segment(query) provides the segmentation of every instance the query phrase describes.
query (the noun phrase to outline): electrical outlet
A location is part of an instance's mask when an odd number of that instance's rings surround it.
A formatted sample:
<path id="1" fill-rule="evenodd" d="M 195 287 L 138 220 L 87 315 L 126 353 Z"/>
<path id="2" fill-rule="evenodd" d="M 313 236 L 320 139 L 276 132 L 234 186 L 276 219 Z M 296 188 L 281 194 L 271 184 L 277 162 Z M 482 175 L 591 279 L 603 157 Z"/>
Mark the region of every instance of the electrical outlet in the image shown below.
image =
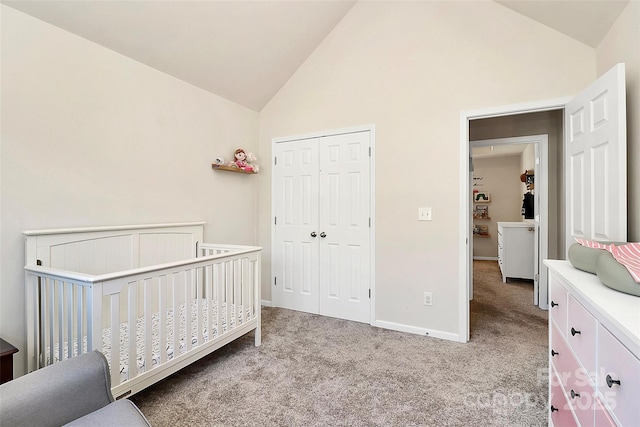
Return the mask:
<path id="1" fill-rule="evenodd" d="M 421 221 L 430 221 L 432 220 L 431 207 L 421 207 L 420 209 L 419 207 L 418 220 Z"/>
<path id="2" fill-rule="evenodd" d="M 424 305 L 427 306 L 432 306 L 432 293 L 430 292 L 424 292 Z"/>

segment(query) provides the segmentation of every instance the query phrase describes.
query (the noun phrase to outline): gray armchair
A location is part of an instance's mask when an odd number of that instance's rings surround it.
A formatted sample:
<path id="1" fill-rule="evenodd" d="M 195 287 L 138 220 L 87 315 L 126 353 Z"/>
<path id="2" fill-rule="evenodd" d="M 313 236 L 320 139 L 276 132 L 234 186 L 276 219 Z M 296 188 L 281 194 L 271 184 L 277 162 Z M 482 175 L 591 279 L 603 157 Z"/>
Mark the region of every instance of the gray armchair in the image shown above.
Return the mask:
<path id="1" fill-rule="evenodd" d="M 4 384 L 0 385 L 0 424 L 8 426 L 59 426 L 63 425 L 80 426 L 149 426 L 149 423 L 132 401 L 125 399 L 115 401 L 110 390 L 110 380 L 106 358 L 100 352 L 94 351 L 43 368 Z"/>

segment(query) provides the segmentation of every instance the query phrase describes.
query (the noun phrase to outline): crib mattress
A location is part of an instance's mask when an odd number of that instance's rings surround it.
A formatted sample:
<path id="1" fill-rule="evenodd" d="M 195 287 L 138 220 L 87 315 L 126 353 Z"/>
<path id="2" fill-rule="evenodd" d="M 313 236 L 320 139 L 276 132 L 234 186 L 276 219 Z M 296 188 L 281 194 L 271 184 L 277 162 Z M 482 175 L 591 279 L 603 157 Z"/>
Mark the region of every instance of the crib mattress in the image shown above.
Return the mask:
<path id="1" fill-rule="evenodd" d="M 160 345 L 160 318 L 159 313 L 154 313 L 151 320 L 152 334 L 152 348 L 151 367 L 158 365 L 161 359 L 161 348 L 165 353 L 167 361 L 172 359 L 176 353 L 174 346 L 174 309 L 168 309 L 166 313 L 166 342 Z M 198 299 L 191 301 L 191 329 L 188 336 L 185 332 L 186 324 L 186 305 L 180 305 L 178 309 L 178 344 L 177 355 L 185 353 L 187 348 L 187 339 L 191 340 L 192 347 L 199 345 L 197 332 L 198 318 Z M 218 301 L 212 301 L 211 311 L 208 306 L 210 301 L 204 299 L 200 300 L 202 315 L 200 322 L 202 329 L 202 345 L 220 334 L 217 329 Z M 119 357 L 120 382 L 125 381 L 130 378 L 129 355 L 129 337 L 130 329 L 128 323 L 121 323 L 119 330 L 120 352 Z M 145 316 L 136 319 L 136 352 L 137 370 L 132 374 L 131 378 L 146 371 L 145 354 L 146 350 L 144 341 L 146 324 Z M 227 303 L 221 303 L 221 311 L 220 326 L 223 333 L 243 323 L 243 307 L 238 305 L 238 316 L 235 305 L 231 304 L 229 308 L 230 316 L 230 328 L 227 327 Z M 102 351 L 111 365 L 113 363 L 111 343 L 112 332 L 110 328 L 104 328 L 102 336 Z M 57 343 L 53 351 L 54 360 L 59 362 L 59 350 Z M 68 343 L 64 342 L 63 359 L 68 359 Z M 78 344 L 76 339 L 73 345 L 73 356 L 78 354 Z M 85 335 L 83 342 L 83 352 L 87 352 L 87 340 Z M 245 316 L 250 319 L 250 309 L 245 309 Z M 46 351 L 48 365 L 50 362 L 50 352 Z M 213 323 L 211 330 L 207 327 Z M 211 315 L 213 321 L 208 321 Z"/>

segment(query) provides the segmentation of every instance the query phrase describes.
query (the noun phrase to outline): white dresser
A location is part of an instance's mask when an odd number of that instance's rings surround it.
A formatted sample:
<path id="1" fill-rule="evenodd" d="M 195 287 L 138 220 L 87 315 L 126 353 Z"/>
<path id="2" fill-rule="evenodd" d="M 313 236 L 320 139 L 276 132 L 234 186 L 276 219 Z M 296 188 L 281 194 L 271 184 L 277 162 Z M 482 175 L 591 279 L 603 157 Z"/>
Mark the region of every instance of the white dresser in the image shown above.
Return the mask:
<path id="1" fill-rule="evenodd" d="M 567 261 L 544 260 L 549 269 L 549 385 L 549 425 L 557 427 L 574 426 L 590 427 L 613 426 L 624 426 L 635 427 L 640 425 L 640 298 L 615 291 L 602 284 L 597 276 L 577 270 Z"/>
<path id="2" fill-rule="evenodd" d="M 534 279 L 534 239 L 535 233 L 533 224 L 526 222 L 497 222 L 498 230 L 498 260 L 504 283 L 509 278 Z"/>

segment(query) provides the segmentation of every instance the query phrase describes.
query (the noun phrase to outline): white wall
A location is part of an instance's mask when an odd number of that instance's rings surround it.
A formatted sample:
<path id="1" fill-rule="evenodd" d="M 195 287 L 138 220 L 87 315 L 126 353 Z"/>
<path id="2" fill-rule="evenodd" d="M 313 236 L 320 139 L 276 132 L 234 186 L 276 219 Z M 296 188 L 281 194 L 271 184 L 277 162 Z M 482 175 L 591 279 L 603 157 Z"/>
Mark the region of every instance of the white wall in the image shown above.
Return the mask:
<path id="1" fill-rule="evenodd" d="M 597 76 L 602 75 L 617 63 L 624 62 L 626 67 L 627 107 L 628 187 L 628 241 L 640 241 L 640 0 L 631 0 L 608 34 L 597 48 Z"/>
<path id="2" fill-rule="evenodd" d="M 0 335 L 21 350 L 16 356 L 16 374 L 24 370 L 24 300 L 23 281 L 24 247 L 21 231 L 29 229 L 204 220 L 206 241 L 256 244 L 256 193 L 259 176 L 212 171 L 211 164 L 217 155 L 231 158 L 236 147 L 256 151 L 258 136 L 258 114 L 50 25 L 2 5 L 2 41 L 1 220 Z"/>
<path id="3" fill-rule="evenodd" d="M 595 79 L 595 50 L 590 48 L 491 1 L 464 2 L 450 1 L 423 2 L 358 2 L 260 114 L 260 156 L 270 158 L 272 138 L 367 124 L 376 125 L 376 310 L 377 320 L 458 335 L 459 246 L 464 243 L 460 233 L 459 190 L 464 183 L 460 183 L 459 123 L 461 111 L 573 95 Z M 260 244 L 268 250 L 264 256 L 263 297 L 268 300 L 270 293 L 270 181 L 264 178 L 260 183 Z M 432 206 L 433 222 L 416 221 L 418 206 Z M 433 291 L 434 306 L 422 306 L 422 291 Z M 267 166 L 263 173 L 271 174 Z"/>

